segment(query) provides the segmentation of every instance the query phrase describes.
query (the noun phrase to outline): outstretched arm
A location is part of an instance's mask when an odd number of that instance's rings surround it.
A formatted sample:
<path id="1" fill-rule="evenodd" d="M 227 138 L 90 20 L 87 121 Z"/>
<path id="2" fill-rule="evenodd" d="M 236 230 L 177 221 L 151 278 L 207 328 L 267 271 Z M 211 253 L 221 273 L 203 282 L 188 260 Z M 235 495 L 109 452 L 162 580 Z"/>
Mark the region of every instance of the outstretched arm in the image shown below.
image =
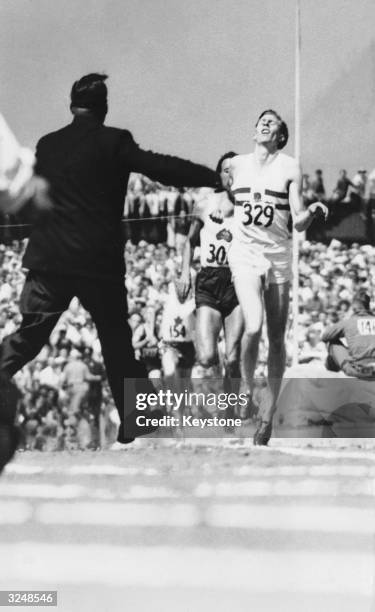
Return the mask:
<path id="1" fill-rule="evenodd" d="M 289 200 L 293 221 L 293 225 L 296 230 L 300 232 L 305 231 L 311 224 L 314 219 L 319 217 L 323 217 L 326 219 L 328 215 L 328 209 L 322 202 L 315 202 L 305 209 L 302 196 L 302 181 L 301 170 L 297 163 L 292 170 L 289 189 Z"/>
<path id="2" fill-rule="evenodd" d="M 216 173 L 207 167 L 175 156 L 161 154 L 143 150 L 136 144 L 130 132 L 124 131 L 122 152 L 124 164 L 127 165 L 132 172 L 137 172 L 146 175 L 151 179 L 162 183 L 165 185 L 171 185 L 177 187 L 202 187 L 200 186 L 214 187 L 216 183 Z"/>

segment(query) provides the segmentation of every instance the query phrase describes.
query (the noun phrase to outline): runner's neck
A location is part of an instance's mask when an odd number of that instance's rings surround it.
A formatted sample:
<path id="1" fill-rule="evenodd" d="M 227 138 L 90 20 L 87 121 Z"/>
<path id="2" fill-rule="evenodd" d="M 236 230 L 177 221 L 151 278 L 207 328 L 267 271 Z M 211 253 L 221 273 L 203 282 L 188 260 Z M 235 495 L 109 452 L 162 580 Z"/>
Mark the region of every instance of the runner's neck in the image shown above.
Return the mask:
<path id="1" fill-rule="evenodd" d="M 272 142 L 268 146 L 264 144 L 260 144 L 256 143 L 254 153 L 254 157 L 258 164 L 262 166 L 269 164 L 277 157 L 279 151 Z"/>

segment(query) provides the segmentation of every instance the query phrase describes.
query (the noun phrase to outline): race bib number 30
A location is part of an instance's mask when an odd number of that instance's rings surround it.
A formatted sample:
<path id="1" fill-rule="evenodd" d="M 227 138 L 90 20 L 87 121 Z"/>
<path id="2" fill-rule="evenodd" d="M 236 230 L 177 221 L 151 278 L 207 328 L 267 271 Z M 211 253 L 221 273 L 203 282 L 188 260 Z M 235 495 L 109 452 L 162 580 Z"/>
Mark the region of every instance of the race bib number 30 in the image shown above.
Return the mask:
<path id="1" fill-rule="evenodd" d="M 211 264 L 215 263 L 220 266 L 226 265 L 228 264 L 226 248 L 222 245 L 218 246 L 212 243 L 209 246 L 209 254 L 206 260 L 207 264 Z"/>

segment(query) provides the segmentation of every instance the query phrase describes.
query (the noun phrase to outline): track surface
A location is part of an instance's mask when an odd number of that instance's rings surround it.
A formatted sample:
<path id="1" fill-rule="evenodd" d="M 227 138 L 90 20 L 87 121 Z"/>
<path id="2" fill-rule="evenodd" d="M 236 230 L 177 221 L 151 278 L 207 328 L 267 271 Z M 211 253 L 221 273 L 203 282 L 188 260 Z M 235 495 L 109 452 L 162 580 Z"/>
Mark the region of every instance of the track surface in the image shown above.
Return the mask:
<path id="1" fill-rule="evenodd" d="M 64 612 L 115 612 L 129 609 L 139 612 L 219 612 L 256 610 L 263 612 L 374 612 L 375 440 L 272 440 L 270 448 L 253 448 L 248 441 L 202 440 L 184 442 L 147 440 L 124 451 L 61 453 L 19 453 L 0 480 L 0 503 L 1 589 L 58 589 L 58 609 Z"/>

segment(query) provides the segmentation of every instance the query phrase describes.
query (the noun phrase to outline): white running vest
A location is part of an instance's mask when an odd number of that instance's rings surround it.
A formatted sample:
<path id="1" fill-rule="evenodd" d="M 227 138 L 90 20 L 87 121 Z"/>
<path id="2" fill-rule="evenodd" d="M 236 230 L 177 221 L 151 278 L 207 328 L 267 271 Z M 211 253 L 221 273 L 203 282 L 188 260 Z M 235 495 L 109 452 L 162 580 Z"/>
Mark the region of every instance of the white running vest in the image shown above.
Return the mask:
<path id="1" fill-rule="evenodd" d="M 279 152 L 271 163 L 260 166 L 254 158 L 254 154 L 241 155 L 232 159 L 232 182 L 231 189 L 235 199 L 234 226 L 234 238 L 240 242 L 258 246 L 265 253 L 273 253 L 282 252 L 291 248 L 291 237 L 288 225 L 291 213 L 289 201 L 289 179 L 284 178 L 289 175 L 288 168 L 294 160 L 290 157 Z"/>
<path id="2" fill-rule="evenodd" d="M 228 251 L 233 239 L 234 216 L 226 217 L 219 221 L 213 219 L 211 214 L 219 209 L 223 198 L 229 200 L 225 192 L 211 194 L 207 199 L 207 203 L 199 217 L 204 224 L 200 232 L 200 251 L 201 267 L 228 267 Z"/>
<path id="3" fill-rule="evenodd" d="M 195 312 L 195 303 L 194 299 L 190 299 L 182 303 L 179 302 L 174 287 L 171 287 L 164 309 L 161 330 L 161 338 L 166 342 L 185 342 L 192 341 L 194 337 L 195 321 L 194 310 Z"/>

